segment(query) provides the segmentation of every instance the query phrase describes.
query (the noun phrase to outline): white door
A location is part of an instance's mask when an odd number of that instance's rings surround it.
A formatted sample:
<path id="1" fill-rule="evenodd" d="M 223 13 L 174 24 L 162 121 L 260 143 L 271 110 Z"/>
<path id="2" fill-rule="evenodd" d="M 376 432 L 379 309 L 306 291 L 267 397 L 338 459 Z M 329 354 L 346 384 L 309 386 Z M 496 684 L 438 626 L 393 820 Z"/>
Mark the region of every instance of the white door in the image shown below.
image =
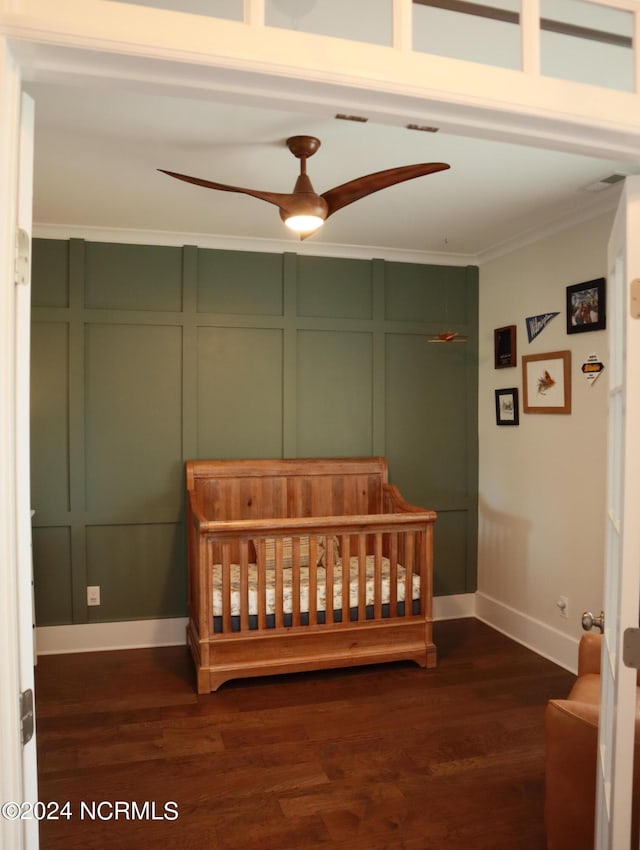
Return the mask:
<path id="1" fill-rule="evenodd" d="M 17 221 L 18 233 L 16 242 L 15 341 L 15 419 L 16 537 L 19 645 L 19 669 L 20 689 L 22 693 L 34 692 L 34 623 L 33 600 L 30 476 L 30 324 L 31 281 L 30 254 L 32 226 L 33 151 L 34 131 L 34 104 L 32 98 L 21 94 Z M 29 802 L 38 801 L 35 726 L 33 736 L 22 748 L 23 800 Z M 24 820 L 23 847 L 27 850 L 38 850 L 38 820 Z"/>
<path id="2" fill-rule="evenodd" d="M 640 524 L 637 519 L 637 508 L 640 498 L 640 301 L 638 297 L 638 318 L 634 318 L 634 278 L 640 283 L 640 177 L 626 178 L 608 247 L 608 260 L 609 396 L 608 485 L 606 531 L 607 542 L 604 599 L 604 625 L 601 678 L 602 684 L 596 812 L 596 850 L 619 850 L 630 847 L 633 747 L 636 704 L 636 671 L 624 666 L 622 659 L 622 642 L 624 629 L 638 626 L 640 587 Z"/>
<path id="3" fill-rule="evenodd" d="M 0 844 L 4 850 L 38 850 L 38 823 L 17 818 L 19 803 L 37 801 L 37 771 L 35 739 L 23 746 L 21 738 L 20 694 L 34 686 L 33 627 L 31 568 L 31 509 L 29 491 L 29 355 L 30 277 L 29 264 L 18 262 L 18 241 L 22 244 L 21 252 L 28 256 L 31 226 L 33 163 L 33 101 L 22 97 L 19 70 L 5 40 L 0 37 L 0 89 L 2 93 L 0 116 L 0 221 L 0 680 L 0 802 L 4 805 L 0 822 Z M 20 227 L 24 234 L 18 239 Z"/>

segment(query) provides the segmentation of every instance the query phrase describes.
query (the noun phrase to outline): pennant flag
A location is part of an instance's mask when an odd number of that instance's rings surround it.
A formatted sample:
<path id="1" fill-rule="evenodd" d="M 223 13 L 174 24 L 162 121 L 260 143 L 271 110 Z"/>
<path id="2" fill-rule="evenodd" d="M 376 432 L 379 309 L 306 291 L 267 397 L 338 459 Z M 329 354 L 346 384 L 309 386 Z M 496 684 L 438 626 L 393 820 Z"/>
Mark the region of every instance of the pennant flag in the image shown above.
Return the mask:
<path id="1" fill-rule="evenodd" d="M 555 312 L 543 314 L 526 318 L 526 324 L 528 339 L 529 343 L 544 330 L 547 325 L 555 316 L 559 315 L 559 311 Z"/>

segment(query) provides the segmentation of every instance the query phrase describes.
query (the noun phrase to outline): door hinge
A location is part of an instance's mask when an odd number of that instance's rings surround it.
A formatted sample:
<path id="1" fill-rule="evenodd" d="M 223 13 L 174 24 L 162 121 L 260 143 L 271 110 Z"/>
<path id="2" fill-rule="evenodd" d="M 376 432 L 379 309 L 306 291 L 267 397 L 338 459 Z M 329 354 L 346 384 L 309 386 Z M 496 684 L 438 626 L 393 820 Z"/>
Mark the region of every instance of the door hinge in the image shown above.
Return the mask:
<path id="1" fill-rule="evenodd" d="M 623 640 L 623 661 L 625 666 L 636 669 L 640 669 L 640 628 L 628 628 L 624 631 Z"/>
<path id="2" fill-rule="evenodd" d="M 21 734 L 22 746 L 26 745 L 32 739 L 34 732 L 34 706 L 33 693 L 32 689 L 28 689 L 20 693 L 20 708 Z"/>
<path id="3" fill-rule="evenodd" d="M 630 313 L 632 318 L 636 319 L 640 318 L 640 278 L 636 278 L 630 282 Z"/>
<path id="4" fill-rule="evenodd" d="M 16 285 L 27 285 L 29 281 L 30 245 L 30 238 L 28 232 L 22 228 L 17 229 L 16 236 L 15 271 L 14 280 Z"/>

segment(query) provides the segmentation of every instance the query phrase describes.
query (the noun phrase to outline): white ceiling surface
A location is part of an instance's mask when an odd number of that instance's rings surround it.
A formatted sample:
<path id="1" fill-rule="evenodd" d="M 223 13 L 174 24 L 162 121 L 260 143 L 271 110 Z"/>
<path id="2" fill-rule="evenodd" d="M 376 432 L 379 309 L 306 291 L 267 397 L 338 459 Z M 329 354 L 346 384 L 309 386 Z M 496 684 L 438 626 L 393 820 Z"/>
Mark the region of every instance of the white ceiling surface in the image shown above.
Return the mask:
<path id="1" fill-rule="evenodd" d="M 593 194 L 582 187 L 616 172 L 638 171 L 626 163 L 448 134 L 413 131 L 397 126 L 336 120 L 332 114 L 305 113 L 304 104 L 295 112 L 106 88 L 30 83 L 26 87 L 36 103 L 34 206 L 35 233 L 47 231 L 46 225 L 87 229 L 87 239 L 95 231 L 111 229 L 242 238 L 256 241 L 256 250 L 268 250 L 269 240 L 290 242 L 292 252 L 302 249 L 300 241 L 283 226 L 276 207 L 245 195 L 214 191 L 176 181 L 156 170 L 162 168 L 228 184 L 269 191 L 291 192 L 300 166 L 284 145 L 288 135 L 307 134 L 319 136 L 322 148 L 308 161 L 308 172 L 319 193 L 359 176 L 401 165 L 432 161 L 449 162 L 451 169 L 383 190 L 336 212 L 318 233 L 303 242 L 304 253 L 313 253 L 314 245 L 346 253 L 354 245 L 379 257 L 386 251 L 448 254 L 471 261 L 539 232 L 560 228 L 566 221 L 588 217 L 614 204 L 619 187 Z"/>

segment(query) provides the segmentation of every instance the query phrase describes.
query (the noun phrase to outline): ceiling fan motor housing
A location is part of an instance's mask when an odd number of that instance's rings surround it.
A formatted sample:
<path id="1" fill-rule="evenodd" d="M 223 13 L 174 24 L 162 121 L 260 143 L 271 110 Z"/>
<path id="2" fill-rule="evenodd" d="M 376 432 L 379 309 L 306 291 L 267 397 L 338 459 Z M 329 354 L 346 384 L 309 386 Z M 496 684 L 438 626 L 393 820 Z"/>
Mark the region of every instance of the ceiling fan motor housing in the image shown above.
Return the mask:
<path id="1" fill-rule="evenodd" d="M 280 207 L 280 215 L 283 221 L 294 215 L 316 216 L 320 218 L 324 221 L 328 214 L 328 205 L 325 199 L 316 193 L 307 174 L 302 172 L 298 177 L 292 194 L 287 200 L 286 207 Z"/>

